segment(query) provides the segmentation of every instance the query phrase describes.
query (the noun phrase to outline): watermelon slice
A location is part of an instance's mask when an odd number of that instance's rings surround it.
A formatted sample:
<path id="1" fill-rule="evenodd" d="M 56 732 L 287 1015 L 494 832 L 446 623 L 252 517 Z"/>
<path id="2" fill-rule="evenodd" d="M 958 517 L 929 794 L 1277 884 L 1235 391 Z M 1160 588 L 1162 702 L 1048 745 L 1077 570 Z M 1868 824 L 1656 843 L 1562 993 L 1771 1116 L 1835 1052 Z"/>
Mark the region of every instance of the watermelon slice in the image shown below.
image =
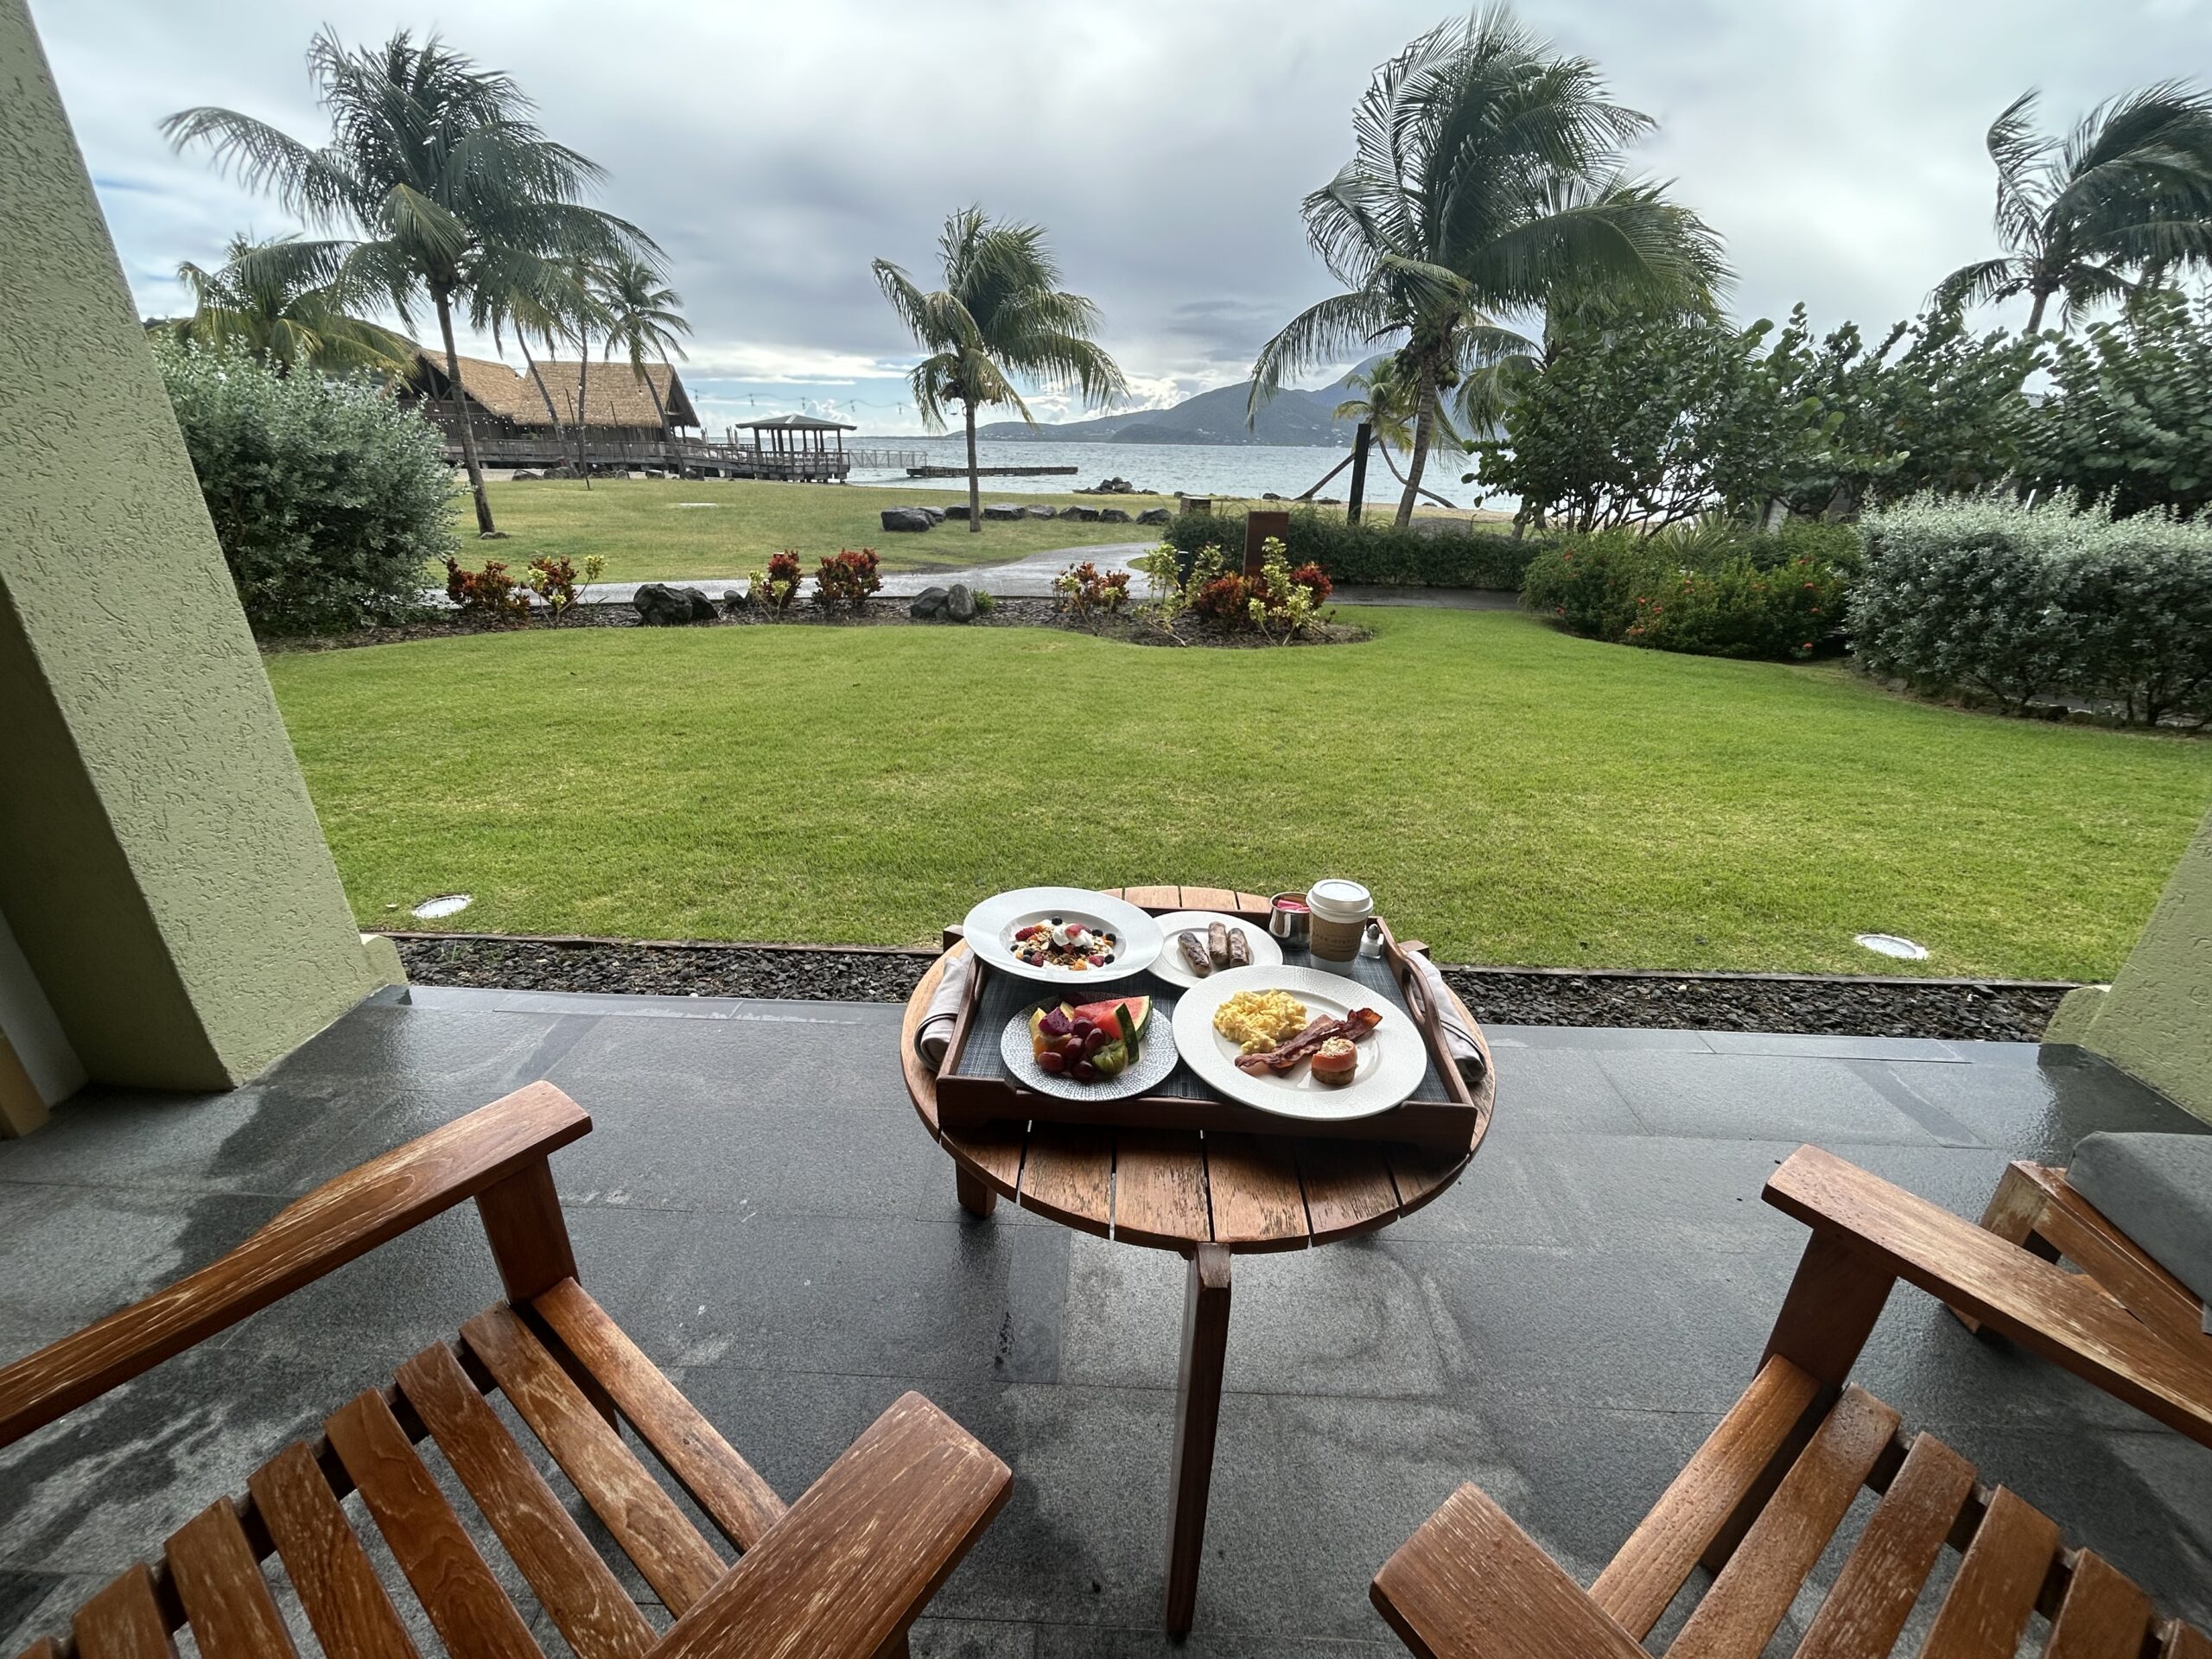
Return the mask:
<path id="1" fill-rule="evenodd" d="M 1134 1048 L 1135 1039 L 1148 1020 L 1153 1001 L 1149 996 L 1110 999 L 1081 1006 L 1070 1010 L 1071 1020 L 1085 1020 L 1109 1032 L 1118 1030 Z"/>

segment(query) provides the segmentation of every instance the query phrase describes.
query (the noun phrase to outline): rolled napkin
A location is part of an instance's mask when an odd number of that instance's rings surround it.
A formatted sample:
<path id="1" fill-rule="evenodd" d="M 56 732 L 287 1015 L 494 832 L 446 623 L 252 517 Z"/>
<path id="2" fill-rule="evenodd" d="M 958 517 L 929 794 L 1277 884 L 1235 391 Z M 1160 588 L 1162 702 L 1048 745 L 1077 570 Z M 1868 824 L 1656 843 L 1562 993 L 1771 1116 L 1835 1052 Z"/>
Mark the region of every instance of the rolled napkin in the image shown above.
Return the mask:
<path id="1" fill-rule="evenodd" d="M 1434 1023 L 1461 1077 L 1471 1087 L 1480 1084 L 1487 1073 L 1487 1063 L 1482 1048 L 1437 966 L 1423 951 L 1414 950 L 1408 953 L 1414 975 L 1411 987 L 1420 1008 L 1434 1010 Z"/>
<path id="2" fill-rule="evenodd" d="M 941 1066 L 967 993 L 975 960 L 972 952 L 964 950 L 947 957 L 944 974 L 916 1031 L 915 1042 L 918 1055 L 932 1072 Z"/>

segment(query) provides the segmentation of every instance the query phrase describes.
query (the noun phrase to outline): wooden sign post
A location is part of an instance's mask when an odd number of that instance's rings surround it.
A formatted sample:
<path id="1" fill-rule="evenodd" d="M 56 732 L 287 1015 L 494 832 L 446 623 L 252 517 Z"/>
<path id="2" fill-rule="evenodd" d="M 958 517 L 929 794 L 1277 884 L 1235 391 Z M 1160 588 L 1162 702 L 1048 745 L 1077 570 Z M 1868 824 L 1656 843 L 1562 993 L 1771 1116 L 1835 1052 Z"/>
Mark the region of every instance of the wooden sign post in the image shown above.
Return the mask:
<path id="1" fill-rule="evenodd" d="M 1248 513 L 1243 574 L 1249 578 L 1260 575 L 1264 563 L 1263 542 L 1271 537 L 1287 543 L 1290 516 L 1287 511 L 1253 511 Z"/>

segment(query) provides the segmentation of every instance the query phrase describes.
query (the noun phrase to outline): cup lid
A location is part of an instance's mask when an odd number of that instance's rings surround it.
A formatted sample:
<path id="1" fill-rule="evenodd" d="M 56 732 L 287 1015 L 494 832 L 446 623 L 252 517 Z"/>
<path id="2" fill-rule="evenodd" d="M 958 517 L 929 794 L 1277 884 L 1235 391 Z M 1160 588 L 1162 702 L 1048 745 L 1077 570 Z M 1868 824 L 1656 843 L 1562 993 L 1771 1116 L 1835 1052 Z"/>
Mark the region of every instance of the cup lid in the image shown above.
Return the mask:
<path id="1" fill-rule="evenodd" d="M 1364 914 L 1372 906 L 1371 893 L 1363 884 L 1345 879 L 1330 878 L 1313 883 L 1307 892 L 1308 902 L 1318 908 Z"/>

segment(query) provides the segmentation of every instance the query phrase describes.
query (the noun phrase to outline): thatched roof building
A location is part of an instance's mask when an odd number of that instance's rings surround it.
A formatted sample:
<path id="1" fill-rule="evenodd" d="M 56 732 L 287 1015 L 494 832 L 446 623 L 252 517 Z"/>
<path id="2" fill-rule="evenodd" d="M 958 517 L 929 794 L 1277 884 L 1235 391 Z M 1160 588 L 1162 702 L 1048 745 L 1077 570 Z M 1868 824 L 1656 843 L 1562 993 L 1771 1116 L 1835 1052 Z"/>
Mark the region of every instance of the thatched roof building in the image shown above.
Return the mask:
<path id="1" fill-rule="evenodd" d="M 566 429 L 579 424 L 579 390 L 585 378 L 579 362 L 540 359 L 535 375 L 497 361 L 461 357 L 461 390 L 467 399 L 473 428 L 480 436 L 546 435 L 557 424 Z M 595 435 L 657 440 L 663 435 L 652 392 L 624 360 L 592 362 L 588 379 L 588 427 Z M 407 393 L 443 425 L 450 419 L 453 390 L 442 353 L 418 350 Z M 654 364 L 645 369 L 674 428 L 701 428 L 701 418 L 673 365 Z"/>

